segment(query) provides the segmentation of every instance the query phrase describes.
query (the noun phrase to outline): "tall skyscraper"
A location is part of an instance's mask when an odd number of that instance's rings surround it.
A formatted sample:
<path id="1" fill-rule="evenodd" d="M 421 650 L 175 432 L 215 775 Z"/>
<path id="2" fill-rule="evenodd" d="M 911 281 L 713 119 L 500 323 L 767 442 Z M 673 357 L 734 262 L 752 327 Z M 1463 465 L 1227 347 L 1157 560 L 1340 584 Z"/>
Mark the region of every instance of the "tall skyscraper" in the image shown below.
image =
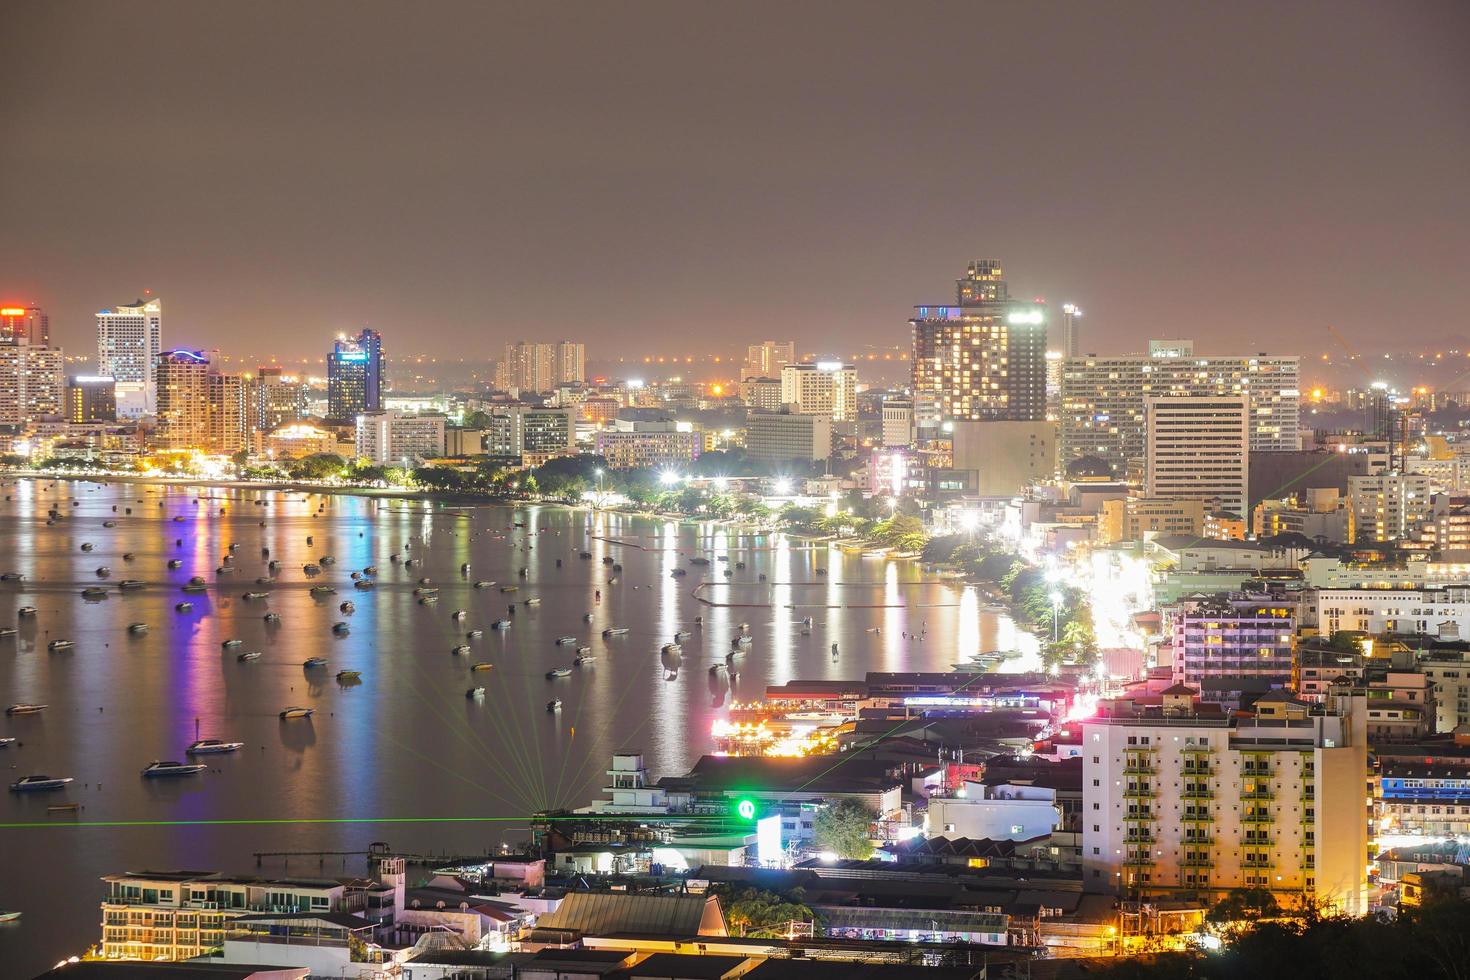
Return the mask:
<path id="1" fill-rule="evenodd" d="M 298 421 L 306 416 L 307 389 L 297 377 L 285 374 L 282 368 L 277 366 L 263 366 L 258 369 L 255 380 L 255 392 L 250 401 L 254 413 L 249 426 L 259 432 L 268 433 L 287 423 Z"/>
<path id="2" fill-rule="evenodd" d="M 205 436 L 202 447 L 212 454 L 230 455 L 250 448 L 249 401 L 248 395 L 250 388 L 244 376 L 237 374 L 209 373 L 206 379 L 207 402 L 205 408 Z"/>
<path id="3" fill-rule="evenodd" d="M 756 344 L 749 345 L 742 370 L 741 380 L 753 378 L 779 378 L 783 367 L 796 362 L 794 342 L 766 340 Z"/>
<path id="4" fill-rule="evenodd" d="M 41 418 L 62 416 L 64 409 L 64 391 L 63 354 L 60 349 L 18 344 L 0 345 L 0 425 L 23 425 Z"/>
<path id="5" fill-rule="evenodd" d="M 15 344 L 45 347 L 50 346 L 49 329 L 49 318 L 45 312 L 37 306 L 17 303 L 0 306 L 0 344 Z"/>
<path id="6" fill-rule="evenodd" d="M 159 354 L 154 372 L 156 388 L 155 398 L 157 422 L 151 439 L 156 447 L 169 450 L 204 449 L 207 443 L 209 428 L 209 361 L 202 351 L 176 349 Z"/>
<path id="7" fill-rule="evenodd" d="M 113 377 L 119 385 L 142 394 L 145 410 L 152 407 L 152 395 L 156 389 L 156 368 L 161 351 L 162 319 L 160 298 L 138 299 L 132 304 L 99 311 L 96 315 L 97 331 L 97 375 Z"/>
<path id="8" fill-rule="evenodd" d="M 513 389 L 529 392 L 548 392 L 561 385 L 576 384 L 585 382 L 585 344 L 570 341 L 541 342 L 522 341 L 506 345 L 503 359 L 497 367 L 497 386 L 504 389 Z"/>
<path id="9" fill-rule="evenodd" d="M 1069 358 L 1062 369 L 1060 414 L 1062 463 L 1086 455 L 1098 456 L 1120 470 L 1144 455 L 1146 397 L 1172 395 L 1248 395 L 1251 451 L 1292 451 L 1300 448 L 1299 422 L 1298 357 L 1266 355 L 1196 356 L 1190 340 L 1150 341 L 1148 354 Z"/>
<path id="10" fill-rule="evenodd" d="M 856 368 L 838 361 L 820 361 L 815 363 L 787 364 L 781 368 L 781 402 L 797 414 L 820 415 L 837 422 L 852 422 L 857 420 Z"/>
<path id="11" fill-rule="evenodd" d="M 913 332 L 912 381 L 916 400 L 932 404 L 944 420 L 1044 421 L 1046 410 L 1046 306 L 1011 299 L 998 261 L 983 260 L 970 263 L 965 276 L 957 281 L 957 306 L 918 306 L 910 322 Z"/>
<path id="12" fill-rule="evenodd" d="M 1069 303 L 1062 306 L 1062 334 L 1060 348 L 1064 357 L 1076 357 L 1078 353 L 1078 321 L 1084 316 L 1081 308 L 1074 304 Z"/>
<path id="13" fill-rule="evenodd" d="M 1249 400 L 1245 395 L 1228 396 L 1154 396 L 1146 400 L 1146 460 L 1145 493 L 1149 498 L 1196 499 L 1204 501 L 1207 511 L 1246 515 L 1248 494 L 1249 428 Z"/>
<path id="14" fill-rule="evenodd" d="M 364 329 L 355 337 L 339 337 L 328 357 L 328 418 L 345 423 L 351 421 L 364 412 L 382 410 L 382 387 L 385 365 L 381 334 L 371 329 Z"/>

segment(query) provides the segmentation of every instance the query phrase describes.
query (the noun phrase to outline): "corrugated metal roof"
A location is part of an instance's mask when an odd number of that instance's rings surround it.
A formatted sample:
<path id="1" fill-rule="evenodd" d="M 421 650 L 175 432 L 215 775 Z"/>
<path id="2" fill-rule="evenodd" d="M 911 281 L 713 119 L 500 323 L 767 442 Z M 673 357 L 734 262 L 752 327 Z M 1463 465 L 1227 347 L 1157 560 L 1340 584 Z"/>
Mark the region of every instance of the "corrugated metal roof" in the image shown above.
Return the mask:
<path id="1" fill-rule="evenodd" d="M 573 892 L 568 895 L 556 910 L 538 920 L 538 929 L 572 930 L 591 935 L 604 935 L 614 933 L 632 933 L 692 936 L 703 934 L 724 936 L 724 930 L 700 932 L 708 903 L 718 901 L 711 896 Z M 722 924 L 723 918 L 716 910 Z"/>

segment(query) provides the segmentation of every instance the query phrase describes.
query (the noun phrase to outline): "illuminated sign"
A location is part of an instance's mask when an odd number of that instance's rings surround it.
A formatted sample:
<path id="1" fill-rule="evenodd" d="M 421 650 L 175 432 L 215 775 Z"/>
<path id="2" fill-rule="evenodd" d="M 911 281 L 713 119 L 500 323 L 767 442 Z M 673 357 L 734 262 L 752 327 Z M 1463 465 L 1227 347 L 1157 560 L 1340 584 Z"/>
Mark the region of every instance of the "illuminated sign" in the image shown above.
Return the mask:
<path id="1" fill-rule="evenodd" d="M 24 316 L 27 312 L 26 308 L 10 307 L 0 308 L 0 316 L 13 317 Z"/>
<path id="2" fill-rule="evenodd" d="M 782 817 L 778 814 L 774 814 L 760 820 L 757 824 L 757 859 L 762 866 L 779 866 L 783 863 L 784 853 L 782 842 Z"/>
<path id="3" fill-rule="evenodd" d="M 359 351 L 349 351 L 345 352 L 338 352 L 334 355 L 338 360 L 356 362 L 362 362 L 367 360 L 369 356 L 367 352 Z"/>
<path id="4" fill-rule="evenodd" d="M 736 806 L 736 811 L 740 818 L 747 820 L 752 820 L 755 818 L 756 808 L 754 801 L 749 799 L 740 799 Z"/>
<path id="5" fill-rule="evenodd" d="M 1013 312 L 1007 315 L 1007 323 L 1015 325 L 1036 325 L 1044 323 L 1045 318 L 1042 311 L 1033 309 L 1033 310 Z"/>
<path id="6" fill-rule="evenodd" d="M 843 364 L 839 361 L 818 361 L 816 365 L 817 370 L 824 372 L 834 372 L 842 370 Z"/>
<path id="7" fill-rule="evenodd" d="M 176 349 L 166 353 L 164 356 L 171 357 L 184 357 L 202 363 L 207 363 L 207 358 L 200 352 L 183 349 Z"/>

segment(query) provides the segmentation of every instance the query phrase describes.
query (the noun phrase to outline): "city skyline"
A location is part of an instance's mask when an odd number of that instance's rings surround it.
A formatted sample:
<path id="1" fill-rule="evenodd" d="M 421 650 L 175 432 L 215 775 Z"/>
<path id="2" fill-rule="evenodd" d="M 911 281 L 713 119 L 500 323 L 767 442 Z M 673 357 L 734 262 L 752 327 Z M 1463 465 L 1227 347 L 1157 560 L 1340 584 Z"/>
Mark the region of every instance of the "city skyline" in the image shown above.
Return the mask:
<path id="1" fill-rule="evenodd" d="M 1239 336 L 1255 349 L 1376 350 L 1383 333 L 1378 286 L 1393 282 L 1395 325 L 1427 344 L 1461 335 L 1470 298 L 1453 268 L 1470 246 L 1458 178 L 1470 147 L 1467 70 L 1456 54 L 1470 27 L 1470 11 L 1455 5 L 1194 8 L 1131 4 L 1101 10 L 936 6 L 928 18 L 876 7 L 852 11 L 840 32 L 812 12 L 788 11 L 770 25 L 729 25 L 718 12 L 659 5 L 593 15 L 444 6 L 421 18 L 391 73 L 361 60 L 399 40 L 392 6 L 353 5 L 353 45 L 330 44 L 339 8 L 254 5 L 207 13 L 185 4 L 118 4 L 66 10 L 43 4 L 6 11 L 15 54 L 0 68 L 0 106 L 27 137 L 0 146 L 1 293 L 48 309 L 55 345 L 76 350 L 97 308 L 146 288 L 170 298 L 181 341 L 208 350 L 253 335 L 286 360 L 316 353 L 307 335 L 414 325 L 425 355 L 500 349 L 532 321 L 574 335 L 579 314 L 561 299 L 595 297 L 603 328 L 652 354 L 681 342 L 696 304 L 708 335 L 755 343 L 781 320 L 804 348 L 887 341 L 913 304 L 945 299 L 931 273 L 961 256 L 1001 254 L 1014 272 L 1014 295 L 1086 308 L 1082 353 L 1135 350 L 1152 336 Z M 955 28 L 1010 39 L 965 69 L 926 57 L 878 77 L 866 67 L 946 41 Z M 968 91 L 1004 92 L 988 109 L 1008 135 L 952 123 L 953 96 Z M 153 55 L 100 85 L 113 39 L 132 32 L 158 38 Z M 96 223 L 126 223 L 148 213 L 149 249 L 115 249 Z M 701 40 L 637 56 L 661 28 Z M 145 154 L 87 153 L 83 148 L 147 144 Z M 869 126 L 872 105 L 897 128 Z M 258 71 L 258 50 L 286 68 Z M 469 38 L 491 37 L 488 59 Z M 566 62 L 553 83 L 541 67 Z M 228 253 L 210 240 L 228 228 Z M 432 62 L 424 78 L 402 69 Z"/>

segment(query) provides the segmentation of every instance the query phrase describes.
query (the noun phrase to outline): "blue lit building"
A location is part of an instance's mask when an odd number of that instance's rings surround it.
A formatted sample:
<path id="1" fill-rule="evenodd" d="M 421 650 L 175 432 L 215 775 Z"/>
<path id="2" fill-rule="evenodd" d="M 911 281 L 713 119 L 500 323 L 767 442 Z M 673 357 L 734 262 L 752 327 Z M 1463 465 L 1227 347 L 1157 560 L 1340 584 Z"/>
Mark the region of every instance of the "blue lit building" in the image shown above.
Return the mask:
<path id="1" fill-rule="evenodd" d="M 332 351 L 328 356 L 328 419 L 345 422 L 353 421 L 364 412 L 377 411 L 382 408 L 382 387 L 384 364 L 381 335 L 372 329 L 364 329 L 355 338 L 342 337 L 337 340 Z"/>

